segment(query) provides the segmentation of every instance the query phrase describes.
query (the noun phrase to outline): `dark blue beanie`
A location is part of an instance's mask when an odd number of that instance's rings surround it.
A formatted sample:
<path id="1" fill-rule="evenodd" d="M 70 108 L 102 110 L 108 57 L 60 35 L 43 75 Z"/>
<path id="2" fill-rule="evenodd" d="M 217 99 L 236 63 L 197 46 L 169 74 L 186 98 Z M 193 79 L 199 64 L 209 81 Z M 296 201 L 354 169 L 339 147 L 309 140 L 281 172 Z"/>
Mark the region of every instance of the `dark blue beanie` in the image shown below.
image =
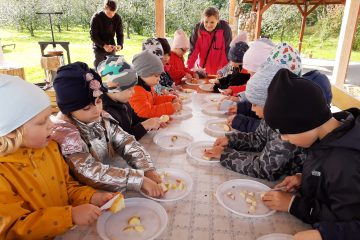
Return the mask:
<path id="1" fill-rule="evenodd" d="M 332 101 L 332 95 L 331 84 L 327 76 L 317 70 L 312 70 L 312 71 L 305 73 L 302 77 L 309 80 L 313 81 L 315 83 L 320 86 L 323 92 L 325 97 L 326 97 L 327 103 L 330 107 L 330 105 Z"/>
<path id="2" fill-rule="evenodd" d="M 94 104 L 96 97 L 100 96 L 106 89 L 102 84 L 101 78 L 94 70 L 89 68 L 87 64 L 82 62 L 77 62 L 70 64 L 66 65 L 59 68 L 53 84 L 56 94 L 56 98 L 57 104 L 61 112 L 65 114 L 68 114 L 74 111 L 79 110 L 87 106 L 92 103 Z"/>
<path id="3" fill-rule="evenodd" d="M 243 61 L 243 57 L 245 53 L 249 48 L 248 44 L 244 42 L 240 41 L 230 48 L 228 55 L 229 60 L 234 62 L 237 63 L 242 63 Z"/>

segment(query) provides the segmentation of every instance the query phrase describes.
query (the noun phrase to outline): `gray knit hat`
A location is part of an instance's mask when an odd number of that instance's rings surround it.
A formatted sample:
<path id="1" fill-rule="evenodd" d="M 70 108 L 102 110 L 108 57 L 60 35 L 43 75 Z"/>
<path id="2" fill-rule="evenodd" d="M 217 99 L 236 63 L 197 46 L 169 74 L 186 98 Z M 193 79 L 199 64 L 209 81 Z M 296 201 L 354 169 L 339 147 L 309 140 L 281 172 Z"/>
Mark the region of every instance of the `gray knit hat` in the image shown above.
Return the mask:
<path id="1" fill-rule="evenodd" d="M 97 71 L 102 78 L 103 81 L 106 82 L 110 81 L 114 83 L 118 83 L 120 85 L 115 89 L 122 91 L 131 88 L 137 84 L 137 76 L 136 72 L 123 58 L 123 56 L 108 56 L 108 58 L 100 63 L 97 68 Z"/>
<path id="2" fill-rule="evenodd" d="M 163 65 L 160 59 L 153 54 L 147 50 L 145 50 L 140 53 L 134 56 L 132 63 L 139 77 L 148 77 L 155 74 L 161 74 L 164 70 Z"/>
<path id="3" fill-rule="evenodd" d="M 245 95 L 249 102 L 260 106 L 264 106 L 267 98 L 268 92 L 268 88 L 273 78 L 279 70 L 284 67 L 281 64 L 277 63 L 265 62 L 264 64 L 260 66 L 258 70 L 250 79 L 247 83 L 246 88 Z"/>
<path id="4" fill-rule="evenodd" d="M 147 50 L 154 54 L 155 55 L 160 58 L 163 58 L 164 54 L 164 52 L 161 44 L 157 39 L 153 38 L 147 38 L 142 44 L 142 50 Z"/>

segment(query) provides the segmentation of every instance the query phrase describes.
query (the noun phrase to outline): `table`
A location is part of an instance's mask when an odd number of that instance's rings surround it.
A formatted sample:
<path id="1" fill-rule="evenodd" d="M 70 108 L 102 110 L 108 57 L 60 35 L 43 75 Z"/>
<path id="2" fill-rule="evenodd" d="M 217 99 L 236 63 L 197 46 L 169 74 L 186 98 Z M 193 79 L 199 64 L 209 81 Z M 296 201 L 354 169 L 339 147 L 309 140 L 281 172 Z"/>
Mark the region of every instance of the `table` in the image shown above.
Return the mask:
<path id="1" fill-rule="evenodd" d="M 250 218 L 240 217 L 231 213 L 225 209 L 219 204 L 214 196 L 217 186 L 226 181 L 239 178 L 256 180 L 272 187 L 275 183 L 253 178 L 233 172 L 224 168 L 220 165 L 203 165 L 190 161 L 185 152 L 179 152 L 161 151 L 159 147 L 153 143 L 152 138 L 155 133 L 147 135 L 140 141 L 150 153 L 157 168 L 177 168 L 182 169 L 189 173 L 193 178 L 194 183 L 192 192 L 185 198 L 176 202 L 170 203 L 160 203 L 167 211 L 169 218 L 169 222 L 167 228 L 158 240 L 187 240 L 198 239 L 205 240 L 209 239 L 216 240 L 253 240 L 263 235 L 271 233 L 281 233 L 292 234 L 307 229 L 311 229 L 309 225 L 303 223 L 288 213 L 277 213 L 265 218 Z M 159 131 L 182 130 L 187 132 L 194 137 L 194 141 L 209 140 L 215 140 L 215 138 L 208 136 L 204 131 L 204 124 L 208 119 L 217 118 L 202 113 L 201 107 L 205 102 L 205 97 L 211 94 L 194 94 L 192 97 L 192 103 L 185 104 L 193 109 L 193 114 L 192 118 L 180 121 L 173 121 L 167 128 Z M 100 239 L 96 231 L 96 223 L 89 227 L 80 227 L 66 233 L 56 238 L 59 240 L 78 239 L 84 239 L 91 240 Z M 126 193 L 124 197 L 141 196 L 136 193 Z"/>
<path id="2" fill-rule="evenodd" d="M 10 67 L 8 68 L 0 68 L 0 74 L 5 74 L 14 76 L 18 76 L 22 79 L 25 79 L 25 75 L 24 68 L 22 67 Z"/>

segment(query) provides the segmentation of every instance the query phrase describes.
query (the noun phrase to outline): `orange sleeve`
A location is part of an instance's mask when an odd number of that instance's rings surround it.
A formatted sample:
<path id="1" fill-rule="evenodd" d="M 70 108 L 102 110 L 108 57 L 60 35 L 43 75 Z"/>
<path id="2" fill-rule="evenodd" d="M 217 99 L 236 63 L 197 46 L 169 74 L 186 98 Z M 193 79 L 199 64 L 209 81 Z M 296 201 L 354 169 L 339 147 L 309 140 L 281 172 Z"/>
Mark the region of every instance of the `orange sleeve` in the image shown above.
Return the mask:
<path id="1" fill-rule="evenodd" d="M 237 94 L 246 90 L 246 85 L 243 85 L 239 86 L 229 86 L 228 88 L 232 90 L 232 94 L 233 96 L 237 96 Z"/>

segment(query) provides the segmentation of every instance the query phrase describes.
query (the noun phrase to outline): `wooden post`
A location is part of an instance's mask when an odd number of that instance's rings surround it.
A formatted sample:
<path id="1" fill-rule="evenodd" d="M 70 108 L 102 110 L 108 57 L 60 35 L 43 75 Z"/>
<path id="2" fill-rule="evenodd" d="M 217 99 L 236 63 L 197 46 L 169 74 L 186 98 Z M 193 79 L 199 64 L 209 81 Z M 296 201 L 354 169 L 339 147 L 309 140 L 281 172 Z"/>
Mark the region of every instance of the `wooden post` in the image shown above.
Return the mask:
<path id="1" fill-rule="evenodd" d="M 264 5 L 264 0 L 258 0 L 257 14 L 256 25 L 255 39 L 258 39 L 260 37 L 261 31 L 262 14 L 262 11 L 261 11 Z"/>
<path id="2" fill-rule="evenodd" d="M 358 18 L 360 6 L 360 0 L 347 0 L 345 5 L 344 12 L 344 16 L 343 16 L 338 45 L 333 73 L 333 80 L 335 80 L 335 85 L 341 88 L 343 85 L 346 77 L 351 51 L 353 41 L 355 34 Z"/>
<path id="3" fill-rule="evenodd" d="M 229 5 L 229 24 L 232 30 L 232 37 L 235 37 L 237 34 L 237 25 L 235 21 L 236 20 L 235 16 L 235 12 L 236 0 L 230 0 Z"/>
<path id="4" fill-rule="evenodd" d="M 298 49 L 299 53 L 301 53 L 303 37 L 306 24 L 306 20 L 308 15 L 307 10 L 307 6 L 305 3 L 304 8 L 304 13 L 300 13 L 302 14 L 302 17 L 301 29 L 300 33 Z"/>
<path id="5" fill-rule="evenodd" d="M 165 0 L 155 0 L 155 10 L 156 28 L 156 36 L 158 37 L 165 38 L 166 35 L 165 30 Z"/>

